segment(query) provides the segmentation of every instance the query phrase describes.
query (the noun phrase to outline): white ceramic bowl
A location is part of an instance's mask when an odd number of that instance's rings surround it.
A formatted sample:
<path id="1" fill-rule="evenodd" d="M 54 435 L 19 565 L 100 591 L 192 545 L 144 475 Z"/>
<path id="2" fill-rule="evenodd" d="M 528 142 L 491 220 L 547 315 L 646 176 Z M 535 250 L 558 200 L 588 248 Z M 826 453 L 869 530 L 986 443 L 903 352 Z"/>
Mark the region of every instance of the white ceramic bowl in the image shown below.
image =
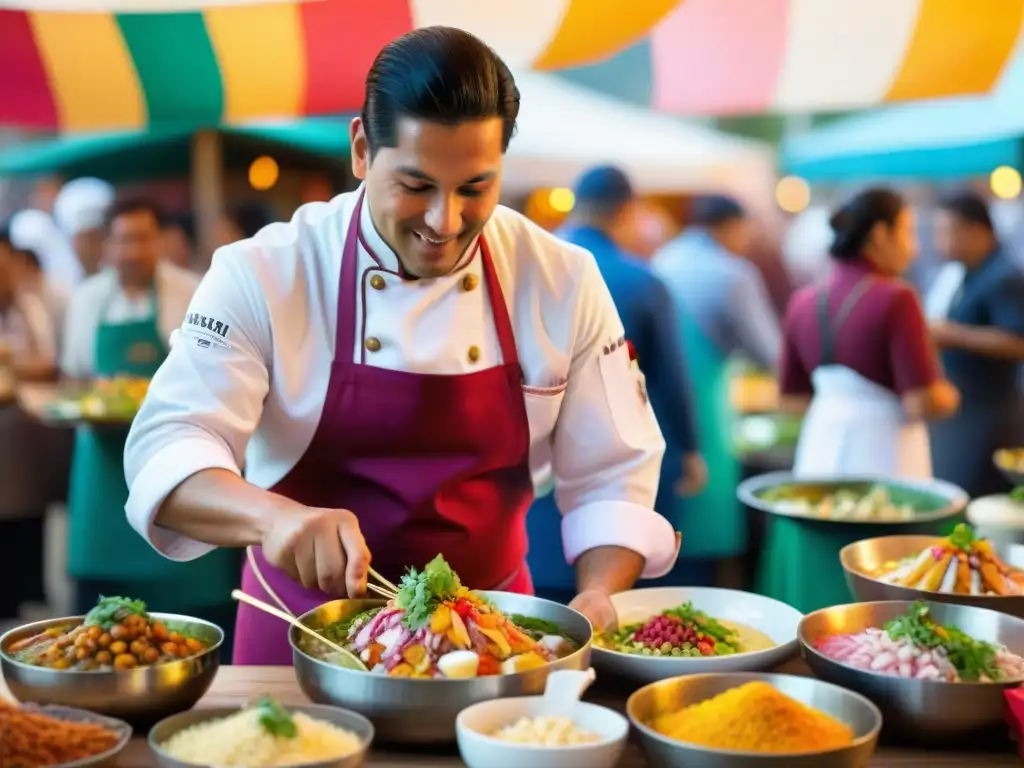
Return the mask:
<path id="1" fill-rule="evenodd" d="M 667 609 L 689 602 L 712 618 L 729 620 L 756 629 L 772 639 L 777 646 L 766 650 L 723 656 L 697 657 L 662 657 L 644 656 L 606 649 L 594 644 L 592 652 L 592 663 L 599 672 L 614 674 L 647 683 L 688 674 L 755 672 L 772 669 L 796 654 L 798 647 L 797 634 L 803 615 L 793 607 L 773 599 L 755 594 L 727 589 L 695 587 L 663 587 L 632 590 L 616 594 L 611 597 L 621 625 L 643 622 Z"/>
<path id="2" fill-rule="evenodd" d="M 461 757 L 469 768 L 488 768 L 520 766 L 526 768 L 613 768 L 617 765 L 624 749 L 629 731 L 629 723 L 626 718 L 610 709 L 586 702 L 575 702 L 565 714 L 577 727 L 601 735 L 601 741 L 579 745 L 560 747 L 542 747 L 502 741 L 490 735 L 524 717 L 535 717 L 541 713 L 543 696 L 503 698 L 478 703 L 461 711 L 456 720 L 457 740 Z"/>

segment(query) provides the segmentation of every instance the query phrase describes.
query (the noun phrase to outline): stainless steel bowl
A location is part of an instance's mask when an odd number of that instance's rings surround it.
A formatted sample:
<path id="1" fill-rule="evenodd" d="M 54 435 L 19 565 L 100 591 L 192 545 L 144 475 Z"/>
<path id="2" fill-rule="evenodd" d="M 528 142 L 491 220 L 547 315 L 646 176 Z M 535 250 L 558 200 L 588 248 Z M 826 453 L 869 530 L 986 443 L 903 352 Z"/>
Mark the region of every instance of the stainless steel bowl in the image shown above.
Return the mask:
<path id="1" fill-rule="evenodd" d="M 140 730 L 169 715 L 190 709 L 208 690 L 219 668 L 219 651 L 224 638 L 223 629 L 209 622 L 177 614 L 151 613 L 152 617 L 161 621 L 185 626 L 193 636 L 210 646 L 207 651 L 192 658 L 128 670 L 82 671 L 58 670 L 34 666 L 15 660 L 5 651 L 16 642 L 56 626 L 77 626 L 85 617 L 68 617 L 35 622 L 11 630 L 0 637 L 0 670 L 11 693 L 17 700 L 45 705 L 54 704 L 84 709 L 124 720 Z"/>
<path id="2" fill-rule="evenodd" d="M 965 595 L 928 591 L 886 583 L 877 577 L 886 566 L 917 554 L 940 541 L 940 537 L 917 535 L 896 535 L 862 540 L 844 547 L 840 552 L 840 561 L 844 571 L 847 584 L 855 598 L 861 602 L 901 600 L 924 600 L 990 609 L 1024 618 L 1024 596 L 1003 596 Z M 993 548 L 1007 564 L 1024 569 L 1024 545 L 991 541 Z"/>
<path id="3" fill-rule="evenodd" d="M 297 678 L 302 691 L 313 701 L 354 710 L 368 717 L 376 728 L 379 739 L 394 743 L 422 743 L 452 742 L 456 740 L 455 720 L 460 711 L 473 704 L 490 699 L 543 694 L 548 673 L 558 669 L 586 669 L 590 666 L 592 627 L 584 616 L 564 605 L 534 597 L 503 592 L 479 592 L 505 614 L 518 614 L 552 622 L 581 646 L 576 652 L 546 666 L 515 674 L 480 677 L 471 679 L 416 679 L 392 677 L 339 667 L 309 655 L 299 647 L 300 631 L 292 627 L 289 634 Z M 301 616 L 299 620 L 314 628 L 321 628 L 356 613 L 384 604 L 383 600 L 337 600 L 323 605 Z"/>
<path id="4" fill-rule="evenodd" d="M 353 733 L 360 742 L 360 749 L 356 752 L 337 759 L 314 763 L 303 763 L 301 768 L 361 768 L 365 763 L 366 756 L 374 737 L 374 728 L 368 719 L 354 712 L 327 706 L 309 705 L 285 706 L 290 713 L 302 713 L 319 720 L 327 722 Z M 229 717 L 239 711 L 238 707 L 193 710 L 174 715 L 159 722 L 149 732 L 148 745 L 156 756 L 158 764 L 164 768 L 193 768 L 210 765 L 183 762 L 173 757 L 163 749 L 163 745 L 175 734 L 188 727 L 212 720 Z"/>
<path id="5" fill-rule="evenodd" d="M 965 491 L 955 485 L 938 479 L 916 480 L 874 476 L 854 476 L 819 478 L 796 478 L 792 472 L 773 472 L 745 479 L 737 488 L 737 498 L 746 505 L 769 514 L 827 524 L 907 527 L 927 523 L 933 523 L 958 515 L 966 506 L 970 498 Z M 817 501 L 841 490 L 847 489 L 866 493 L 876 486 L 884 487 L 895 504 L 910 504 L 916 511 L 911 519 L 887 519 L 827 518 L 805 513 L 771 498 L 771 493 L 788 486 L 810 501 Z"/>
<path id="6" fill-rule="evenodd" d="M 1020 681 L 1004 683 L 957 683 L 899 678 L 866 671 L 834 661 L 814 648 L 815 641 L 828 635 L 857 633 L 870 627 L 881 627 L 889 620 L 905 613 L 914 603 L 906 601 L 886 601 L 830 607 L 810 614 L 801 622 L 799 634 L 802 656 L 817 677 L 861 693 L 878 705 L 883 714 L 887 737 L 894 736 L 903 741 L 927 742 L 958 741 L 1002 726 L 1005 709 L 1003 691 L 1020 685 Z M 976 639 L 1006 646 L 1014 653 L 1024 653 L 1024 620 L 991 610 L 943 603 L 930 603 L 932 613 L 938 622 L 955 626 Z"/>
<path id="7" fill-rule="evenodd" d="M 1015 449 L 999 449 L 994 452 L 993 457 L 993 461 L 995 465 L 1011 484 L 1015 485 L 1024 485 L 1024 471 L 1015 469 L 1009 461 L 1009 454 Z"/>
<path id="8" fill-rule="evenodd" d="M 627 701 L 626 714 L 639 733 L 641 743 L 653 765 L 668 768 L 866 768 L 875 750 L 883 716 L 876 706 L 859 694 L 812 678 L 778 674 L 726 673 L 694 675 L 672 678 L 650 684 L 636 691 Z M 713 697 L 735 687 L 754 681 L 767 682 L 786 695 L 849 725 L 854 733 L 854 741 L 848 746 L 834 750 L 782 755 L 713 749 L 668 738 L 653 730 L 648 724 L 657 716 L 674 712 Z"/>

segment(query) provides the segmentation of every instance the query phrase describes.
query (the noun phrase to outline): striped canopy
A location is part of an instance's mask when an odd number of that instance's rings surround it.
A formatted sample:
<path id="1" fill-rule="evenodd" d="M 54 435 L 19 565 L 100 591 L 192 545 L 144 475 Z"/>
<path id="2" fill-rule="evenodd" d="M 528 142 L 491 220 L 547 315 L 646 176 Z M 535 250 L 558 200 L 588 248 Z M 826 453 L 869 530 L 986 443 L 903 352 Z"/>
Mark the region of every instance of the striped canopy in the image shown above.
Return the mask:
<path id="1" fill-rule="evenodd" d="M 72 132 L 231 124 L 266 118 L 281 118 L 347 112 L 361 106 L 364 76 L 377 51 L 388 41 L 412 29 L 439 23 L 471 30 L 493 46 L 511 66 L 553 69 L 592 63 L 636 42 L 678 4 L 673 0 L 531 0 L 361 0 L 279 0 L 275 3 L 241 0 L 0 0 L 0 124 Z"/>
<path id="2" fill-rule="evenodd" d="M 645 40 L 605 62 L 559 73 L 581 83 L 613 91 L 616 95 L 669 112 L 718 116 L 772 112 L 793 113 L 841 111 L 886 103 L 988 92 L 998 80 L 1018 41 L 1024 16 L 1024 0 L 986 0 L 977 4 L 961 0 L 684 0 L 659 23 Z"/>

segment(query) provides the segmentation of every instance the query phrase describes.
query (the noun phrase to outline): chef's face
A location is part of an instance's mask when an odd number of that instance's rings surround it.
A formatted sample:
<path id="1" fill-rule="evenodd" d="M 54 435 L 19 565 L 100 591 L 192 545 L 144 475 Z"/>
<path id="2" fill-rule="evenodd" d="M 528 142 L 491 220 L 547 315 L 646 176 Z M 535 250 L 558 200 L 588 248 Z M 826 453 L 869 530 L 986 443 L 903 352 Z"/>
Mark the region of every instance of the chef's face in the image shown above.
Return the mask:
<path id="1" fill-rule="evenodd" d="M 154 213 L 144 208 L 119 214 L 112 220 L 106 242 L 107 254 L 111 263 L 118 271 L 122 286 L 129 288 L 147 288 L 152 282 L 162 242 L 160 225 Z"/>
<path id="2" fill-rule="evenodd" d="M 406 271 L 418 277 L 435 277 L 447 274 L 455 268 L 467 248 L 481 231 L 498 203 L 502 160 L 502 121 L 498 118 L 462 122 L 452 126 L 401 117 L 397 124 L 397 147 L 380 147 L 372 161 L 361 121 L 356 117 L 351 126 L 353 174 L 366 182 L 366 194 L 375 225 L 383 239 L 396 253 Z"/>

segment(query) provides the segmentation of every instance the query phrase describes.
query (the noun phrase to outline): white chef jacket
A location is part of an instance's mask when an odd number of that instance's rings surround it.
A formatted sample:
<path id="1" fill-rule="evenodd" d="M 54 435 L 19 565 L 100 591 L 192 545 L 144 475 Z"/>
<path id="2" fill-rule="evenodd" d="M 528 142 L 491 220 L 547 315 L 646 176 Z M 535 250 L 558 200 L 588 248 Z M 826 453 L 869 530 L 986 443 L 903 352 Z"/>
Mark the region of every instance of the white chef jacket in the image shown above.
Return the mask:
<path id="1" fill-rule="evenodd" d="M 190 475 L 211 467 L 239 473 L 243 464 L 247 481 L 267 489 L 283 478 L 307 450 L 321 417 L 334 350 L 341 257 L 357 192 L 301 206 L 290 223 L 271 224 L 252 238 L 219 249 L 195 296 L 169 356 L 152 381 L 147 398 L 133 424 L 126 447 L 126 478 L 131 492 L 125 509 L 131 523 L 159 551 L 173 560 L 193 560 L 214 548 L 152 524 L 165 497 Z M 622 323 L 591 254 L 558 239 L 510 209 L 498 207 L 484 231 L 509 311 L 525 382 L 523 387 L 531 436 L 530 467 L 536 474 L 552 466 L 568 562 L 594 547 L 617 544 L 646 557 L 645 577 L 660 577 L 673 566 L 677 549 L 672 524 L 653 510 L 665 442 L 643 391 L 641 373 L 630 368 Z M 365 202 L 361 229 L 384 269 L 360 246 L 355 361 L 382 368 L 428 374 L 462 375 L 503 362 L 478 255 L 445 277 L 406 281 L 397 276 L 400 261 L 377 233 Z M 364 351 L 366 338 L 380 340 L 377 351 Z M 479 278 L 468 291 L 464 279 L 468 273 Z M 375 275 L 386 281 L 380 290 L 370 286 Z M 480 356 L 473 361 L 467 351 L 476 346 Z"/>
<path id="2" fill-rule="evenodd" d="M 91 378 L 94 374 L 95 337 L 99 324 L 132 322 L 150 316 L 152 309 L 151 297 L 147 295 L 137 297 L 127 296 L 120 287 L 117 273 L 113 268 L 108 268 L 84 280 L 73 292 L 65 314 L 65 322 L 62 343 L 61 368 L 64 375 L 73 378 Z M 192 272 L 160 260 L 156 265 L 155 288 L 157 307 L 157 325 L 162 337 L 170 341 L 173 334 L 183 322 L 190 302 L 199 284 L 200 278 Z"/>

